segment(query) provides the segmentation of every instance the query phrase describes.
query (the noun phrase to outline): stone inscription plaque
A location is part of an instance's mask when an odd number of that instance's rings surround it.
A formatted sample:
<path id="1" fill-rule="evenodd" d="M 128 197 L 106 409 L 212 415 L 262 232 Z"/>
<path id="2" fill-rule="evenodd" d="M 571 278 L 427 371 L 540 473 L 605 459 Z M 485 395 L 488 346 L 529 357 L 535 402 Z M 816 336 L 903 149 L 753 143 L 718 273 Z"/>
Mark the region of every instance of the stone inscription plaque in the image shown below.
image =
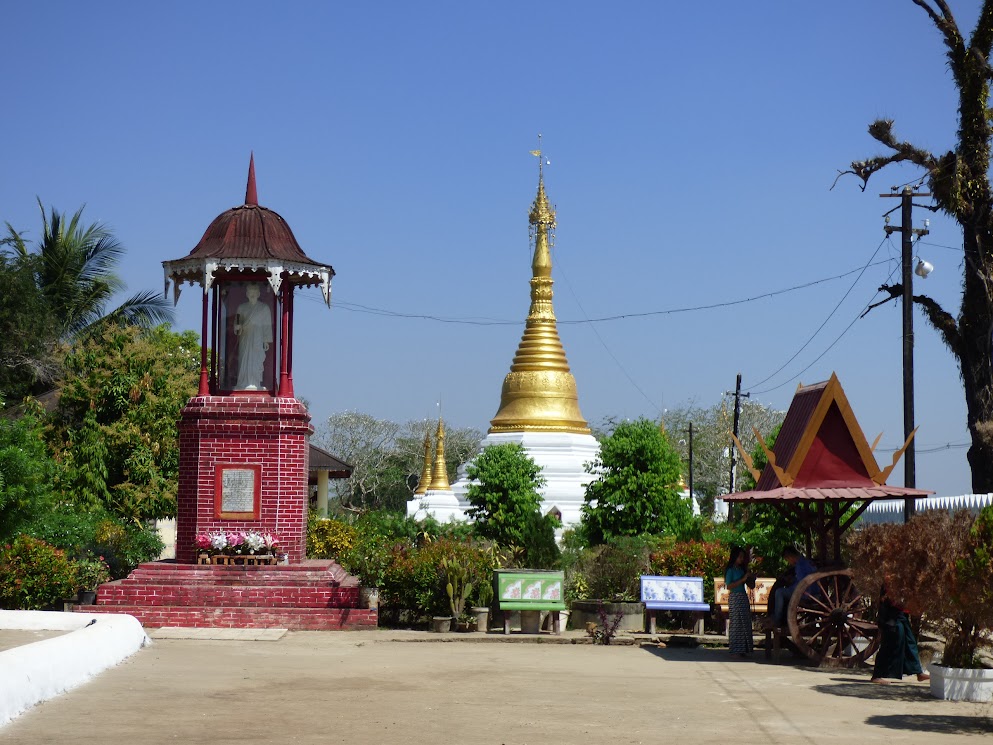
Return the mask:
<path id="1" fill-rule="evenodd" d="M 221 512 L 226 513 L 254 513 L 255 507 L 255 488 L 256 470 L 251 468 L 225 468 L 222 473 L 221 494 Z"/>

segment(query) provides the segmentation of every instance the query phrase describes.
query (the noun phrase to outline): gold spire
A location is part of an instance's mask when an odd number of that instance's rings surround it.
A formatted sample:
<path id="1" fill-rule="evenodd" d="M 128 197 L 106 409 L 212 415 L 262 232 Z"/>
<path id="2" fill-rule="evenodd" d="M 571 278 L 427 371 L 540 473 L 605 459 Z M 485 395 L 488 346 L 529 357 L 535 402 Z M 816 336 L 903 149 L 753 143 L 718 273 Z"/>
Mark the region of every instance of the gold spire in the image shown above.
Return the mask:
<path id="1" fill-rule="evenodd" d="M 445 436 L 443 422 L 441 418 L 439 418 L 436 436 L 437 444 L 435 454 L 435 459 L 430 484 L 427 490 L 449 491 L 451 487 L 449 482 L 445 457 L 445 449 L 444 442 Z"/>
<path id="2" fill-rule="evenodd" d="M 414 495 L 421 495 L 425 494 L 432 479 L 432 453 L 430 432 L 426 432 L 424 439 L 424 456 L 422 470 Z"/>
<path id="3" fill-rule="evenodd" d="M 531 286 L 531 305 L 524 332 L 509 373 L 503 383 L 500 408 L 491 422 L 490 433 L 518 431 L 553 431 L 589 434 L 590 428 L 580 412 L 575 380 L 571 373 L 558 333 L 552 302 L 551 252 L 556 224 L 555 213 L 546 196 L 543 180 L 543 157 L 540 149 L 530 152 L 539 158 L 539 179 L 537 195 L 529 213 L 530 232 L 534 245 Z"/>

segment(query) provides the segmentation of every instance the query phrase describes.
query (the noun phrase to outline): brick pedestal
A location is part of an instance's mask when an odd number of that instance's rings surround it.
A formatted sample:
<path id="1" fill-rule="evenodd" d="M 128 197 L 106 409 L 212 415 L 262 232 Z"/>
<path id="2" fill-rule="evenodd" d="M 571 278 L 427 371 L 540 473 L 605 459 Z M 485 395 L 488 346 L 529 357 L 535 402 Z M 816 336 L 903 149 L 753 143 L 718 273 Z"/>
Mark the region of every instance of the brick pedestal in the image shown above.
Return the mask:
<path id="1" fill-rule="evenodd" d="M 333 561 L 319 560 L 272 567 L 248 566 L 202 566 L 169 562 L 153 562 L 140 565 L 125 579 L 99 586 L 96 605 L 74 606 L 73 611 L 88 613 L 123 613 L 133 615 L 146 627 L 283 628 L 294 630 L 341 630 L 376 628 L 378 621 L 378 610 L 360 609 L 359 582 Z"/>
<path id="2" fill-rule="evenodd" d="M 307 487 L 308 441 L 311 431 L 310 416 L 303 404 L 293 398 L 276 398 L 266 395 L 231 395 L 227 396 L 199 396 L 191 399 L 183 410 L 179 425 L 180 451 L 176 556 L 179 563 L 192 564 L 195 560 L 194 538 L 199 533 L 223 531 L 269 531 L 277 535 L 291 564 L 304 559 L 308 500 Z M 261 491 L 257 512 L 248 519 L 228 519 L 219 515 L 218 468 L 239 466 L 255 468 Z"/>

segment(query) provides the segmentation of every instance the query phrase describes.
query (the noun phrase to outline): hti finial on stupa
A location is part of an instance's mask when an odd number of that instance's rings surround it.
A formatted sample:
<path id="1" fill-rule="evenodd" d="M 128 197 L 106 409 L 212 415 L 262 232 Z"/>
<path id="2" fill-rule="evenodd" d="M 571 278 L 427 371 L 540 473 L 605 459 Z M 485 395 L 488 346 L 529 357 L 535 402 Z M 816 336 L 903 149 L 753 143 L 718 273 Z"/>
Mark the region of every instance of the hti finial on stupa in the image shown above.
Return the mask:
<path id="1" fill-rule="evenodd" d="M 258 206 L 258 202 L 254 161 L 254 153 L 252 152 L 250 156 L 250 160 L 246 190 L 245 205 Z"/>
<path id="2" fill-rule="evenodd" d="M 491 421 L 490 433 L 525 431 L 550 431 L 589 434 L 590 429 L 579 408 L 575 379 L 571 373 L 558 333 L 553 305 L 551 248 L 554 242 L 556 217 L 545 192 L 543 174 L 544 157 L 541 150 L 539 134 L 539 149 L 530 153 L 539 158 L 539 174 L 538 191 L 529 214 L 530 231 L 534 245 L 531 286 L 531 303 L 523 336 L 502 389 L 500 409 Z"/>
<path id="3" fill-rule="evenodd" d="M 451 489 L 447 472 L 444 440 L 445 438 L 443 420 L 439 418 L 436 436 L 436 447 L 434 465 L 432 471 L 431 480 L 428 489 L 434 491 L 448 491 Z"/>
<path id="4" fill-rule="evenodd" d="M 432 479 L 432 450 L 430 433 L 426 431 L 424 439 L 424 453 L 422 470 L 417 487 L 414 492 L 415 495 L 424 495 L 428 489 Z"/>

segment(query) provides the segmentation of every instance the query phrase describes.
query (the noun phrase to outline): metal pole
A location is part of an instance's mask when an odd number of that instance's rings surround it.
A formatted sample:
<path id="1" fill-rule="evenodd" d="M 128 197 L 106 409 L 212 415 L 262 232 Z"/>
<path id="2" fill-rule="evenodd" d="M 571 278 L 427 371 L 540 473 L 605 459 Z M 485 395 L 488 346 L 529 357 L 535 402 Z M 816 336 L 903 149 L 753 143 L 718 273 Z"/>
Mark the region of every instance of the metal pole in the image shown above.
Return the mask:
<path id="1" fill-rule="evenodd" d="M 904 441 L 908 438 L 915 426 L 914 397 L 914 357 L 912 256 L 913 252 L 912 208 L 913 190 L 908 186 L 901 191 L 902 223 L 901 227 L 902 241 L 902 269 L 903 375 Z M 912 441 L 904 454 L 904 486 L 910 488 L 916 487 L 915 458 L 915 447 Z M 915 511 L 915 498 L 906 496 L 904 515 L 905 522 L 909 521 Z"/>
<path id="2" fill-rule="evenodd" d="M 736 386 L 734 396 L 734 402 L 733 425 L 732 430 L 735 436 L 738 436 L 740 412 L 740 406 L 742 375 L 738 373 L 736 379 Z M 729 448 L 730 456 L 730 464 L 729 493 L 734 493 L 735 489 L 735 479 L 736 451 L 732 441 Z"/>
<path id="3" fill-rule="evenodd" d="M 693 425 L 690 421 L 688 429 L 688 444 L 689 450 L 688 467 L 689 465 L 688 484 L 691 501 L 694 498 L 693 481 Z"/>

